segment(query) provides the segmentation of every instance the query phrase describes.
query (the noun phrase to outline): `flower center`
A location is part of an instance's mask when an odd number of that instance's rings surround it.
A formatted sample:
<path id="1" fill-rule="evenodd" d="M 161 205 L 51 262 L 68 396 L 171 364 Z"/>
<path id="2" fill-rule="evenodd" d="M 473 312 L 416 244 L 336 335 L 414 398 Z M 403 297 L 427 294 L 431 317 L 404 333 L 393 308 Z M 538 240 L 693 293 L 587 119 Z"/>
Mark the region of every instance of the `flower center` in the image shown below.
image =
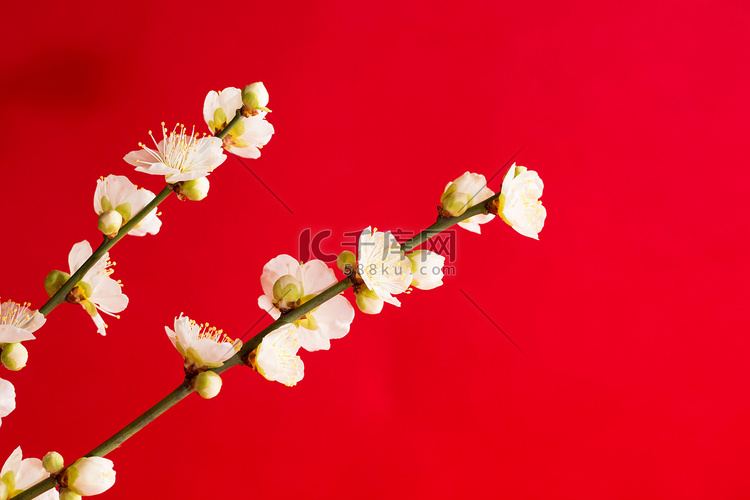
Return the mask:
<path id="1" fill-rule="evenodd" d="M 189 169 L 192 155 L 198 151 L 198 143 L 200 134 L 196 133 L 194 126 L 190 134 L 186 134 L 186 128 L 184 124 L 176 124 L 172 132 L 167 131 L 164 121 L 161 125 L 163 137 L 162 141 L 157 142 L 153 135 L 152 131 L 148 132 L 156 148 L 152 149 L 142 143 L 138 143 L 141 147 L 152 155 L 156 162 L 161 162 L 171 168 L 183 171 Z"/>
<path id="2" fill-rule="evenodd" d="M 22 304 L 17 303 L 13 301 L 6 301 L 0 308 L 0 324 L 5 324 L 17 327 L 31 319 L 30 308 L 29 310 L 30 303 L 26 302 Z"/>
<path id="3" fill-rule="evenodd" d="M 219 343 L 227 342 L 226 343 L 234 344 L 235 340 L 226 335 L 222 329 L 218 329 L 209 325 L 208 323 L 198 324 L 195 320 L 190 320 L 191 327 L 195 327 L 196 325 L 201 329 L 197 335 L 197 339 L 209 339 Z M 235 350 L 239 350 L 239 347 L 235 347 Z"/>

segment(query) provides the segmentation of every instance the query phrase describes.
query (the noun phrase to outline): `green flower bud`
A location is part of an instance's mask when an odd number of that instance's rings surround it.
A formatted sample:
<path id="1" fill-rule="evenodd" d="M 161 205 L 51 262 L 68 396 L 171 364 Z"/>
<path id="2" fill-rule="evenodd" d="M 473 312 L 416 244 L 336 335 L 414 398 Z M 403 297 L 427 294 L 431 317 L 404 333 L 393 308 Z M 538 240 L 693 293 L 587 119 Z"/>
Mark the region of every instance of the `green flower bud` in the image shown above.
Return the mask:
<path id="1" fill-rule="evenodd" d="M 17 371 L 25 367 L 28 360 L 28 350 L 20 343 L 11 343 L 5 345 L 2 349 L 2 354 L 0 357 L 2 364 L 8 369 L 12 371 Z"/>
<path id="2" fill-rule="evenodd" d="M 103 212 L 99 217 L 98 224 L 99 230 L 106 236 L 111 239 L 116 236 L 123 223 L 123 217 L 117 210 L 113 210 Z"/>
<path id="3" fill-rule="evenodd" d="M 246 86 L 242 91 L 242 100 L 244 105 L 251 110 L 271 111 L 266 107 L 269 101 L 269 95 L 262 82 L 257 82 Z"/>
<path id="4" fill-rule="evenodd" d="M 206 399 L 210 399 L 218 395 L 222 386 L 222 381 L 220 376 L 212 371 L 204 371 L 197 375 L 193 380 L 194 387 L 200 396 Z"/>
<path id="5" fill-rule="evenodd" d="M 59 495 L 59 499 L 62 500 L 81 500 L 82 496 L 78 494 L 69 489 L 63 488 Z"/>
<path id="6" fill-rule="evenodd" d="M 454 217 L 462 215 L 470 206 L 470 196 L 466 193 L 454 192 L 446 193 L 441 198 L 441 205 L 442 209 L 441 214 L 444 216 L 452 216 Z"/>
<path id="7" fill-rule="evenodd" d="M 70 274 L 57 270 L 52 270 L 45 279 L 44 284 L 45 289 L 49 297 L 52 297 L 70 278 Z"/>
<path id="8" fill-rule="evenodd" d="M 180 200 L 200 201 L 206 197 L 210 186 L 209 180 L 205 177 L 203 177 L 198 179 L 180 182 L 175 189 L 176 194 Z"/>
<path id="9" fill-rule="evenodd" d="M 284 275 L 275 282 L 273 288 L 273 293 L 275 302 L 280 303 L 293 303 L 304 297 L 304 290 L 301 282 L 291 275 Z"/>
<path id="10" fill-rule="evenodd" d="M 337 266 L 348 276 L 352 274 L 356 266 L 356 262 L 357 262 L 355 254 L 350 251 L 346 250 L 341 252 L 337 258 Z"/>
<path id="11" fill-rule="evenodd" d="M 62 470 L 64 466 L 64 462 L 63 457 L 58 453 L 53 451 L 47 453 L 43 458 L 42 463 L 45 470 L 51 474 L 57 474 Z"/>

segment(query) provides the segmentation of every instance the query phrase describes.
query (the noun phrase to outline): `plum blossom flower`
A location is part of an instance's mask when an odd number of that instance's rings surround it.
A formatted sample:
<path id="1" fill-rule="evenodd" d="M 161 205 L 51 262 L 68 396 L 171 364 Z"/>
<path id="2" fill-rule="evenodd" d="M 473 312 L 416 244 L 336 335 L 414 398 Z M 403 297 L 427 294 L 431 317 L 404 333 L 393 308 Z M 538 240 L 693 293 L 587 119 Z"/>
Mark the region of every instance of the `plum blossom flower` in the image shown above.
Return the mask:
<path id="1" fill-rule="evenodd" d="M 304 364 L 297 353 L 303 342 L 303 333 L 292 324 L 286 324 L 266 336 L 254 352 L 255 356 L 249 360 L 252 367 L 268 380 L 279 382 L 292 387 L 304 377 Z"/>
<path id="2" fill-rule="evenodd" d="M 525 167 L 518 166 L 514 163 L 505 175 L 497 205 L 498 212 L 505 222 L 522 235 L 538 240 L 538 234 L 543 228 L 546 216 L 546 210 L 539 199 L 542 195 L 544 185 L 537 172 L 529 170 Z"/>
<path id="3" fill-rule="evenodd" d="M 485 178 L 482 174 L 471 173 L 467 171 L 454 181 L 447 184 L 441 199 L 441 214 L 444 216 L 457 216 L 462 214 L 469 208 L 491 197 L 494 193 L 487 187 Z M 494 214 L 478 214 L 458 223 L 458 225 L 470 231 L 477 233 L 481 232 L 480 225 L 488 222 L 494 218 Z"/>
<path id="4" fill-rule="evenodd" d="M 146 189 L 136 187 L 126 176 L 110 175 L 105 178 L 98 179 L 94 198 L 94 210 L 99 215 L 114 210 L 122 216 L 122 225 L 126 224 L 132 217 L 137 214 L 149 203 L 155 198 L 155 194 Z M 138 223 L 128 234 L 135 236 L 144 236 L 148 234 L 157 234 L 162 224 L 157 215 L 155 208 Z"/>
<path id="5" fill-rule="evenodd" d="M 222 330 L 211 327 L 207 324 L 199 324 L 181 313 L 179 317 L 175 317 L 174 330 L 165 326 L 165 331 L 173 345 L 184 358 L 186 367 L 195 367 L 200 369 L 221 367 L 224 362 L 232 356 L 241 348 L 242 344 L 240 340 L 233 340 L 224 334 Z"/>
<path id="6" fill-rule="evenodd" d="M 16 407 L 16 403 L 15 398 L 16 396 L 14 387 L 12 383 L 4 379 L 0 378 L 0 425 L 1 423 L 1 419 L 9 415 Z"/>
<path id="7" fill-rule="evenodd" d="M 443 273 L 442 269 L 445 261 L 445 257 L 433 252 L 426 250 L 417 250 L 407 255 L 412 265 L 412 269 L 413 279 L 411 285 L 422 290 L 430 290 L 442 285 Z"/>
<path id="8" fill-rule="evenodd" d="M 49 477 L 49 473 L 43 467 L 42 460 L 35 458 L 31 458 L 23 459 L 21 447 L 17 447 L 8 459 L 7 459 L 0 472 L 0 480 L 8 491 L 8 498 L 12 498 L 37 483 Z M 60 497 L 56 489 L 51 489 L 35 498 L 43 500 L 56 500 Z"/>
<path id="9" fill-rule="evenodd" d="M 391 232 L 379 232 L 368 227 L 362 233 L 359 239 L 358 264 L 357 271 L 367 288 L 375 293 L 379 299 L 400 307 L 400 301 L 392 296 L 405 292 L 409 287 L 413 279 L 411 261 L 404 255 L 398 242 Z"/>
<path id="10" fill-rule="evenodd" d="M 224 149 L 241 157 L 256 159 L 261 156 L 260 149 L 269 142 L 274 132 L 273 126 L 265 120 L 267 112 L 268 94 L 261 82 L 252 85 L 257 107 L 244 114 L 240 122 L 233 127 L 223 139 Z M 243 107 L 242 91 L 237 88 L 229 87 L 219 92 L 211 91 L 207 94 L 204 104 L 203 113 L 205 122 L 214 134 L 222 131 L 235 116 L 237 111 Z"/>
<path id="11" fill-rule="evenodd" d="M 117 317 L 116 314 L 122 311 L 127 307 L 129 300 L 127 296 L 123 294 L 120 283 L 109 277 L 113 274 L 112 264 L 109 260 L 109 256 L 106 252 L 99 260 L 85 275 L 77 285 L 80 295 L 78 301 L 91 316 L 97 327 L 97 331 L 102 335 L 106 335 L 106 325 L 98 311 Z M 69 255 L 70 275 L 74 274 L 93 253 L 92 246 L 85 240 L 74 245 Z"/>
<path id="12" fill-rule="evenodd" d="M 152 149 L 141 143 L 141 149 L 129 153 L 124 157 L 125 161 L 136 167 L 136 171 L 143 172 L 154 175 L 164 175 L 168 183 L 173 184 L 179 182 L 192 180 L 204 177 L 209 174 L 227 159 L 221 148 L 222 140 L 214 137 L 205 137 L 199 138 L 199 134 L 187 134 L 184 125 L 175 126 L 172 132 L 168 132 L 162 121 L 163 139 L 157 143 L 153 135 L 149 132 L 156 149 Z"/>
<path id="13" fill-rule="evenodd" d="M 264 266 L 261 278 L 261 283 L 264 294 L 258 298 L 258 306 L 267 311 L 274 319 L 278 319 L 282 313 L 299 306 L 337 282 L 335 274 L 322 260 L 312 260 L 302 264 L 289 255 L 283 254 L 271 260 Z M 309 351 L 330 349 L 330 339 L 340 339 L 348 333 L 354 317 L 354 310 L 350 302 L 341 295 L 337 295 L 294 322 L 300 329 L 303 348 Z"/>
<path id="14" fill-rule="evenodd" d="M 26 351 L 19 342 L 36 339 L 32 332 L 39 329 L 45 323 L 46 319 L 42 314 L 29 308 L 30 303 L 19 303 L 9 300 L 0 304 L 0 352 L 7 347 L 4 354 L 8 354 L 9 349 L 13 348 L 22 355 Z M 0 420 L 10 414 L 16 407 L 16 396 L 13 384 L 6 380 L 0 378 Z M 19 360 L 18 370 L 26 363 Z M 17 369 L 9 364 L 10 368 Z M 5 361 L 10 363 L 9 359 Z"/>
<path id="15" fill-rule="evenodd" d="M 63 474 L 62 482 L 66 487 L 79 495 L 86 496 L 91 496 L 100 494 L 108 490 L 114 485 L 116 477 L 116 473 L 113 469 L 113 462 L 107 458 L 94 456 L 81 458 L 65 470 Z"/>
<path id="16" fill-rule="evenodd" d="M 34 332 L 44 325 L 46 319 L 42 314 L 35 310 L 29 309 L 30 303 L 17 303 L 13 301 L 7 301 L 0 304 L 0 345 L 8 343 L 13 343 L 35 339 Z"/>

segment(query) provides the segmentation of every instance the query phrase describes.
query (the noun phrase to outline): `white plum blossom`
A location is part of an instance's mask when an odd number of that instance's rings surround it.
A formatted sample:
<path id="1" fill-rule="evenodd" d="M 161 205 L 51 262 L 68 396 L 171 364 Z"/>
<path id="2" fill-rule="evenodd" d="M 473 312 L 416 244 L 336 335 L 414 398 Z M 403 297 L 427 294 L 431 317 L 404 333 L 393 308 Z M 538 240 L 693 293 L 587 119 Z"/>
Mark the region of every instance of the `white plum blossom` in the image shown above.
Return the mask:
<path id="1" fill-rule="evenodd" d="M 4 484 L 8 491 L 8 498 L 12 498 L 28 488 L 45 479 L 50 475 L 43 467 L 42 460 L 35 458 L 31 458 L 23 459 L 21 447 L 17 447 L 8 459 L 7 459 L 0 472 L 0 480 Z M 46 500 L 56 500 L 60 497 L 58 493 L 54 488 L 36 497 L 37 499 Z"/>
<path id="2" fill-rule="evenodd" d="M 441 199 L 442 213 L 447 216 L 457 216 L 462 214 L 469 208 L 493 196 L 493 191 L 488 188 L 484 175 L 473 173 L 467 171 L 454 181 L 447 184 Z M 480 225 L 488 222 L 494 218 L 494 214 L 478 214 L 458 223 L 458 225 L 470 231 L 477 233 L 481 232 Z"/>
<path id="3" fill-rule="evenodd" d="M 99 215 L 114 210 L 122 216 L 122 225 L 126 224 L 131 218 L 137 214 L 156 197 L 153 192 L 143 188 L 139 188 L 125 176 L 115 175 L 110 175 L 105 178 L 98 179 L 94 198 L 94 210 Z M 128 234 L 135 236 L 144 236 L 148 234 L 157 234 L 162 224 L 157 216 L 156 207 L 142 219 Z"/>
<path id="4" fill-rule="evenodd" d="M 220 366 L 243 346 L 240 340 L 233 340 L 224 334 L 222 330 L 212 327 L 207 324 L 199 324 L 181 313 L 179 317 L 175 317 L 174 330 L 165 326 L 165 331 L 173 345 L 184 358 L 186 367 L 192 365 L 198 368 L 215 368 Z"/>
<path id="5" fill-rule="evenodd" d="M 136 171 L 143 172 L 154 175 L 164 175 L 167 182 L 171 184 L 201 178 L 209 174 L 227 159 L 223 152 L 221 139 L 214 137 L 202 137 L 192 132 L 187 135 L 185 125 L 178 125 L 172 132 L 168 132 L 162 121 L 163 139 L 157 143 L 153 135 L 149 132 L 156 149 L 152 149 L 141 143 L 141 149 L 129 153 L 124 157 L 125 161 L 136 167 Z"/>
<path id="6" fill-rule="evenodd" d="M 368 289 L 373 291 L 381 300 L 400 307 L 400 301 L 392 296 L 405 292 L 412 283 L 412 263 L 401 250 L 401 246 L 391 232 L 379 232 L 368 227 L 362 233 L 359 239 L 358 264 L 357 271 Z"/>
<path id="7" fill-rule="evenodd" d="M 33 333 L 45 324 L 46 318 L 36 310 L 31 310 L 28 303 L 18 303 L 10 300 L 0 303 L 0 351 L 10 344 L 16 344 L 24 341 L 36 339 Z M 16 395 L 14 385 L 10 382 L 0 378 L 0 421 L 16 409 Z M 13 346 L 18 350 L 24 350 L 22 345 Z"/>
<path id="8" fill-rule="evenodd" d="M 261 156 L 260 149 L 269 142 L 274 132 L 273 126 L 265 120 L 267 112 L 265 107 L 268 103 L 268 93 L 259 81 L 254 88 L 258 101 L 259 108 L 254 109 L 243 115 L 240 122 L 233 127 L 223 139 L 224 149 L 241 157 L 256 159 Z M 229 87 L 220 92 L 210 91 L 205 98 L 203 110 L 204 120 L 214 135 L 224 129 L 235 116 L 237 111 L 243 107 L 242 91 L 234 87 Z"/>
<path id="9" fill-rule="evenodd" d="M 4 379 L 0 378 L 0 425 L 1 423 L 1 419 L 9 415 L 16 407 L 16 402 L 15 400 L 16 396 L 14 387 L 12 383 Z"/>
<path id="10" fill-rule="evenodd" d="M 106 252 L 84 276 L 78 285 L 82 295 L 80 303 L 91 316 L 97 327 L 98 334 L 105 335 L 107 326 L 98 311 L 117 317 L 116 314 L 122 311 L 127 307 L 129 300 L 127 296 L 123 294 L 121 284 L 110 277 L 114 270 L 110 267 L 114 264 L 109 261 L 109 256 Z M 85 240 L 74 245 L 69 255 L 70 275 L 74 274 L 93 253 L 92 246 Z"/>
<path id="11" fill-rule="evenodd" d="M 537 172 L 529 170 L 525 167 L 518 166 L 514 163 L 507 172 L 504 178 L 498 203 L 498 210 L 503 220 L 519 233 L 525 236 L 538 240 L 538 234 L 543 228 L 546 216 L 546 210 L 539 199 L 542 195 L 544 185 Z"/>
<path id="12" fill-rule="evenodd" d="M 276 319 L 280 317 L 281 313 L 300 305 L 337 282 L 335 274 L 322 260 L 312 260 L 302 264 L 289 255 L 283 254 L 271 260 L 264 266 L 261 278 L 261 283 L 264 294 L 258 298 L 258 305 Z M 354 310 L 350 302 L 343 295 L 336 295 L 294 322 L 300 328 L 302 339 L 302 347 L 309 351 L 330 349 L 330 339 L 340 339 L 348 333 L 354 317 Z M 291 297 L 284 294 L 293 288 L 296 295 Z M 281 293 L 277 298 L 274 294 L 274 286 Z M 285 285 L 280 287 L 277 283 Z"/>
<path id="13" fill-rule="evenodd" d="M 444 274 L 442 270 L 445 261 L 445 257 L 434 252 L 426 250 L 417 250 L 407 255 L 412 265 L 412 269 L 413 279 L 411 285 L 422 290 L 430 290 L 442 285 L 442 281 Z"/>
<path id="14" fill-rule="evenodd" d="M 251 359 L 251 365 L 263 376 L 269 380 L 279 382 L 292 387 L 304 377 L 304 363 L 297 354 L 298 350 L 302 346 L 304 333 L 292 324 L 286 324 L 266 336 L 256 350 L 254 359 Z"/>
<path id="15" fill-rule="evenodd" d="M 42 314 L 35 310 L 31 310 L 28 303 L 17 303 L 13 301 L 7 301 L 0 304 L 0 345 L 8 343 L 13 343 L 36 339 L 32 333 L 44 325 L 46 319 Z"/>
<path id="16" fill-rule="evenodd" d="M 108 490 L 114 485 L 116 477 L 116 473 L 113 469 L 113 462 L 107 458 L 95 456 L 81 458 L 65 470 L 63 481 L 67 488 L 82 496 L 91 496 L 100 494 Z"/>

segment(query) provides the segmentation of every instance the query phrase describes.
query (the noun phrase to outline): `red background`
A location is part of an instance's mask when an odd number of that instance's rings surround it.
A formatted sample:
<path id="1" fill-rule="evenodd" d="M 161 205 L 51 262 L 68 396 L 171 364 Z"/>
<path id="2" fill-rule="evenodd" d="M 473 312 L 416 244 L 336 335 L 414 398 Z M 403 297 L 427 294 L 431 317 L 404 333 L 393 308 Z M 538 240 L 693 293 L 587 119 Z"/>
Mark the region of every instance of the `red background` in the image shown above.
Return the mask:
<path id="1" fill-rule="evenodd" d="M 742 196 L 747 190 L 749 6 L 739 1 L 707 2 L 496 2 L 468 1 L 364 4 L 349 2 L 184 3 L 25 2 L 4 7 L 0 124 L 3 298 L 44 303 L 43 279 L 50 269 L 66 269 L 70 246 L 83 239 L 99 242 L 92 202 L 96 178 L 115 172 L 157 192 L 163 180 L 135 172 L 121 159 L 162 122 L 203 126 L 201 107 L 206 92 L 262 80 L 269 90 L 275 136 L 250 167 L 290 208 L 291 214 L 232 156 L 211 177 L 211 193 L 199 204 L 169 199 L 161 206 L 163 229 L 157 236 L 122 240 L 111 255 L 132 304 L 101 338 L 82 308 L 65 305 L 55 310 L 29 347 L 31 359 L 24 371 L 0 373 L 16 385 L 18 409 L 2 421 L 0 461 L 20 444 L 28 457 L 55 449 L 71 460 L 89 451 L 181 382 L 181 362 L 162 330 L 181 312 L 240 336 L 259 318 L 260 271 L 267 260 L 281 253 L 298 254 L 298 236 L 304 228 L 333 230 L 323 250 L 337 252 L 343 232 L 365 228 L 418 230 L 432 223 L 443 186 L 468 169 L 490 176 L 524 144 L 518 162 L 541 173 L 549 217 L 538 243 L 495 221 L 480 236 L 459 230 L 454 274 L 436 291 L 416 291 L 375 317 L 357 313 L 350 334 L 325 352 L 304 353 L 305 379 L 291 390 L 239 367 L 226 373 L 221 395 L 210 402 L 193 395 L 110 455 L 119 474 L 106 498 L 740 498 L 750 496 L 747 293 L 749 239 Z M 520 353 L 460 291 L 465 291 L 527 354 Z"/>

